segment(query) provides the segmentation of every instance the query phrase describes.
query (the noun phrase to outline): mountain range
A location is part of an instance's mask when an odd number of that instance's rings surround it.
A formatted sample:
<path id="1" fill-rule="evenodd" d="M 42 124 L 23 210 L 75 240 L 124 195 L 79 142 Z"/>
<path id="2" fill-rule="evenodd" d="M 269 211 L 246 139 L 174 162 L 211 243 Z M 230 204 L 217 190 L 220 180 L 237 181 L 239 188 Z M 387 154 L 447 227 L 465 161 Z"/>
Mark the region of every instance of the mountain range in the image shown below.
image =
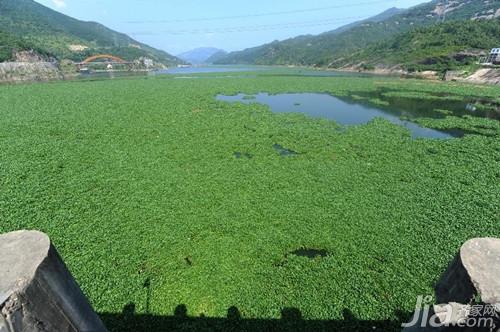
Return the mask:
<path id="1" fill-rule="evenodd" d="M 219 64 L 295 65 L 340 68 L 347 65 L 360 64 L 370 62 L 370 66 L 378 64 L 372 62 L 371 53 L 374 47 L 382 48 L 391 45 L 401 54 L 401 58 L 395 57 L 389 58 L 393 62 L 385 61 L 380 64 L 387 65 L 400 64 L 406 50 L 397 48 L 398 40 L 407 40 L 412 38 L 409 34 L 415 35 L 415 29 L 430 29 L 426 31 L 419 30 L 421 35 L 431 34 L 435 25 L 445 22 L 490 21 L 486 25 L 482 25 L 482 31 L 495 31 L 500 15 L 500 1 L 482 0 L 458 0 L 445 2 L 440 0 L 434 0 L 408 9 L 402 9 L 392 8 L 374 17 L 347 25 L 319 35 L 305 35 L 281 41 L 275 41 L 268 44 L 231 53 L 215 62 Z M 483 43 L 479 46 L 484 48 L 493 47 L 498 47 L 498 38 L 489 38 L 490 44 Z M 420 49 L 422 57 L 415 56 L 412 61 L 425 61 L 426 55 L 433 56 L 431 52 Z M 444 50 L 457 50 L 446 43 L 450 40 L 442 39 L 434 42 L 440 43 Z M 467 33 L 467 40 L 473 40 L 475 36 L 463 29 L 459 33 Z M 459 40 L 460 47 L 474 46 Z M 441 38 L 446 38 L 446 29 L 440 33 Z M 458 33 L 456 29 L 451 29 L 448 34 Z M 475 35 L 476 40 L 482 39 L 482 35 Z M 357 58 L 353 58 L 352 54 L 357 54 Z"/>
<path id="2" fill-rule="evenodd" d="M 217 59 L 223 57 L 228 53 L 225 51 L 217 48 L 209 47 L 200 47 L 202 48 L 197 48 L 177 55 L 177 57 L 189 63 L 194 65 L 203 64 L 207 64 L 212 63 L 213 59 Z"/>
<path id="3" fill-rule="evenodd" d="M 223 50 L 209 47 L 199 48 L 174 56 L 137 41 L 126 35 L 110 29 L 98 23 L 80 21 L 45 7 L 32 0 L 0 0 L 0 62 L 15 59 L 16 50 L 33 50 L 42 57 L 80 61 L 94 54 L 112 54 L 131 61 L 144 57 L 152 59 L 156 64 L 169 66 L 183 63 L 200 64 L 238 64 L 310 66 L 361 70 L 398 67 L 410 71 L 436 70 L 441 72 L 460 66 L 470 65 L 490 48 L 500 47 L 500 0 L 433 0 L 408 9 L 391 8 L 373 17 L 346 25 L 318 35 L 304 35 L 251 48 L 241 51 L 228 53 Z"/>
<path id="4" fill-rule="evenodd" d="M 149 58 L 160 64 L 167 65 L 174 65 L 184 62 L 180 59 L 171 55 L 164 51 L 156 49 L 133 39 L 125 34 L 117 32 L 95 22 L 86 22 L 75 19 L 48 8 L 32 0 L 0 0 L 0 42 L 2 46 L 0 50 L 0 61 L 6 61 L 14 49 L 34 49 L 38 52 L 60 59 L 68 59 L 80 62 L 88 56 L 102 53 L 115 55 L 130 61 L 143 57 Z"/>

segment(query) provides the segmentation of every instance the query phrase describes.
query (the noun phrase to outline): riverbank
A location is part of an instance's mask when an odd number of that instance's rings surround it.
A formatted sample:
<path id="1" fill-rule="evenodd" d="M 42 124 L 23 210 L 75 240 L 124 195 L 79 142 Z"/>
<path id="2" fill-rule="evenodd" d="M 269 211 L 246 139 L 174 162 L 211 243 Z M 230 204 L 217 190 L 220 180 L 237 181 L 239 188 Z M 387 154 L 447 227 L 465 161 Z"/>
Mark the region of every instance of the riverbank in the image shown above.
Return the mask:
<path id="1" fill-rule="evenodd" d="M 20 82 L 46 81 L 59 80 L 65 78 L 62 72 L 59 68 L 56 63 L 52 62 L 5 62 L 0 64 L 0 82 L 9 82 L 13 83 Z"/>
<path id="2" fill-rule="evenodd" d="M 128 75 L 135 76 L 157 70 L 166 70 L 165 66 L 161 64 L 154 64 L 154 66 L 147 68 L 142 65 L 139 61 L 135 62 L 133 67 L 128 70 L 93 70 L 89 73 L 85 73 L 79 72 L 75 63 L 69 60 L 63 60 L 59 61 L 52 58 L 45 58 L 33 52 L 18 52 L 14 61 L 6 62 L 0 62 L 0 83 L 6 83 L 41 82 L 64 80 L 70 80 L 82 78 L 86 78 L 90 76 L 101 77 L 107 76 L 111 77 Z"/>
<path id="3" fill-rule="evenodd" d="M 437 81 L 457 81 L 467 83 L 496 85 L 500 84 L 500 68 L 482 68 L 471 74 L 463 70 L 448 71 L 444 74 L 435 71 L 409 72 L 398 66 L 388 67 L 376 67 L 372 69 L 365 69 L 358 67 L 344 67 L 336 69 L 304 66 L 219 66 L 193 67 L 149 70 L 143 69 L 135 69 L 131 71 L 105 70 L 95 71 L 89 74 L 81 74 L 74 69 L 74 65 L 65 62 L 31 61 L 10 62 L 0 63 L 0 83 L 37 82 L 60 80 L 68 80 L 93 77 L 100 78 L 112 78 L 126 76 L 135 76 L 146 73 L 151 73 L 156 75 L 169 74 L 175 75 L 180 74 L 200 74 L 217 73 L 267 71 L 274 69 L 283 70 L 290 70 L 291 73 L 296 71 L 303 76 L 335 76 L 345 74 L 367 76 L 371 75 L 391 77 L 414 78 Z"/>
<path id="4" fill-rule="evenodd" d="M 344 67 L 337 69 L 333 69 L 334 71 L 347 72 L 367 73 L 369 74 L 385 76 L 400 76 L 406 78 L 412 78 L 432 80 L 458 81 L 466 83 L 500 85 L 500 68 L 480 68 L 472 73 L 468 73 L 464 70 L 449 70 L 443 75 L 442 73 L 435 71 L 410 72 L 403 69 L 399 66 L 385 67 L 376 67 L 372 69 L 364 69 L 357 66 L 352 66 L 348 67 Z"/>
<path id="5" fill-rule="evenodd" d="M 457 81 L 478 84 L 493 84 L 500 85 L 500 68 L 483 68 L 478 70 L 472 74 L 464 77 L 462 72 L 450 72 L 446 74 L 450 79 L 445 79 L 447 80 Z"/>

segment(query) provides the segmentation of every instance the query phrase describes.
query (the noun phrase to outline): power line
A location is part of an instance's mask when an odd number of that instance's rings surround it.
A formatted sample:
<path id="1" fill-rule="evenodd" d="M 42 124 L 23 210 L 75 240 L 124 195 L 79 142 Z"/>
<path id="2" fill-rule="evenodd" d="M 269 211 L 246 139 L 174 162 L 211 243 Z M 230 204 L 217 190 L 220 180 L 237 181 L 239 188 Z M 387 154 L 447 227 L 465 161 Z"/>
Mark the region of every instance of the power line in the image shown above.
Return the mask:
<path id="1" fill-rule="evenodd" d="M 336 23 L 361 19 L 365 19 L 367 17 L 356 16 L 358 17 L 347 17 L 324 20 L 319 20 L 303 22 L 293 22 L 277 24 L 267 25 L 241 26 L 209 29 L 195 29 L 177 30 L 155 31 L 129 32 L 130 35 L 152 35 L 171 34 L 175 35 L 192 34 L 212 34 L 243 32 L 263 31 L 287 29 L 302 27 L 311 27 L 329 25 Z"/>
<path id="2" fill-rule="evenodd" d="M 262 17 L 304 13 L 321 11 L 344 8 L 369 5 L 375 4 L 388 3 L 394 3 L 400 0 L 393 0 L 389 1 L 385 0 L 375 0 L 366 2 L 354 3 L 343 5 L 339 5 L 316 8 L 312 8 L 306 9 L 285 11 L 262 13 L 231 16 L 212 17 L 198 18 L 182 19 L 164 20 L 155 20 L 133 21 L 124 22 L 127 23 L 134 24 L 157 23 L 175 23 L 190 22 L 213 21 L 226 20 L 248 18 Z"/>

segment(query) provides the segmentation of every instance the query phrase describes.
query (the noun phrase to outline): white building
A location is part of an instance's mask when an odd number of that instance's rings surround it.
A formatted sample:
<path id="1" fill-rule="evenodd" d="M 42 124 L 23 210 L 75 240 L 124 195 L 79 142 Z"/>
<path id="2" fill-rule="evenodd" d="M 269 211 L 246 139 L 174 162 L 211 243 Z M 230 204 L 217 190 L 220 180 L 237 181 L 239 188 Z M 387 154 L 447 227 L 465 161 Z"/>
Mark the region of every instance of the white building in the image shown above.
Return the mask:
<path id="1" fill-rule="evenodd" d="M 486 62 L 489 63 L 496 64 L 500 64 L 500 48 L 492 48 Z"/>
<path id="2" fill-rule="evenodd" d="M 153 60 L 148 58 L 144 58 L 143 61 L 144 66 L 148 69 L 153 67 L 154 66 L 154 62 Z"/>

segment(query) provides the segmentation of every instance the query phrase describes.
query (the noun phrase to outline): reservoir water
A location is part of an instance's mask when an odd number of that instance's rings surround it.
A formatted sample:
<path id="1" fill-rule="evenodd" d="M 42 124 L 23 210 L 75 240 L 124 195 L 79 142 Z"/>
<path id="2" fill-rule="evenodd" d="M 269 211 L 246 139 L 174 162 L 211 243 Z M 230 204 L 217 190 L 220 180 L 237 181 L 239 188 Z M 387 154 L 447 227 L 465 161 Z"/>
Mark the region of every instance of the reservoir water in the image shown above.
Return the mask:
<path id="1" fill-rule="evenodd" d="M 386 119 L 395 124 L 406 127 L 411 133 L 413 138 L 417 138 L 422 137 L 426 138 L 443 139 L 461 136 L 461 133 L 452 133 L 423 127 L 409 120 L 402 120 L 400 117 L 404 114 L 406 118 L 411 110 L 384 109 L 371 105 L 363 104 L 347 98 L 341 98 L 326 94 L 312 93 L 296 93 L 272 95 L 265 93 L 258 93 L 260 94 L 250 96 L 245 94 L 240 94 L 232 96 L 218 95 L 217 100 L 228 102 L 239 102 L 247 104 L 254 103 L 258 103 L 268 105 L 273 112 L 281 113 L 298 112 L 304 113 L 316 118 L 324 118 L 333 120 L 342 125 L 354 125 L 365 124 L 375 118 L 380 117 Z"/>
<path id="2" fill-rule="evenodd" d="M 213 65 L 209 66 L 200 66 L 178 67 L 174 67 L 163 70 L 159 70 L 154 73 L 159 74 L 191 74 L 214 73 L 224 73 L 239 72 L 262 71 L 269 70 L 271 67 L 259 66 L 227 66 L 229 65 L 221 66 L 216 66 Z"/>

